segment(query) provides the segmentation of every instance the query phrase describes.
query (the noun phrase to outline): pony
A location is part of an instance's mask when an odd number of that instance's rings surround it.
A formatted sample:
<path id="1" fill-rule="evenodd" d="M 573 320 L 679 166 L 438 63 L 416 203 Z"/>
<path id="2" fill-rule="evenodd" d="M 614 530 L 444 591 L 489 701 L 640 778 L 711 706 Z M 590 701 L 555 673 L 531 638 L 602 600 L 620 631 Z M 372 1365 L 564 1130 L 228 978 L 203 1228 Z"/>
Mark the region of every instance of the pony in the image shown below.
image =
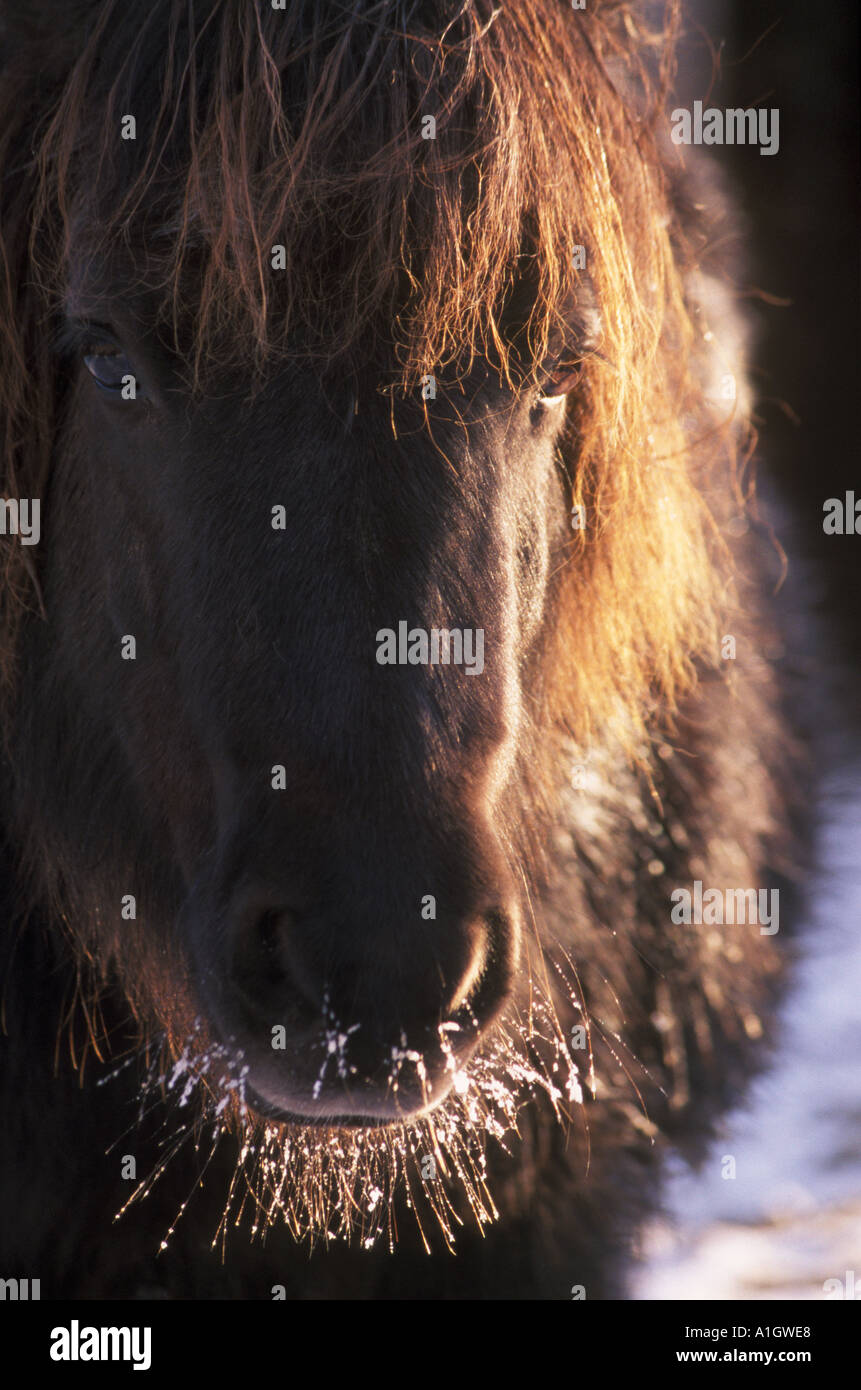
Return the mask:
<path id="1" fill-rule="evenodd" d="M 581 11 L 553 0 L 155 0 L 143 9 L 97 0 L 55 8 L 3 0 L 0 93 L 0 409 L 5 499 L 39 511 L 40 537 L 4 534 L 0 653 L 3 724 L 3 1236 L 4 1273 L 42 1276 L 43 1297 L 297 1297 L 514 1298 L 621 1297 L 643 1219 L 658 1206 L 664 1153 L 702 1154 L 718 1117 L 764 1054 L 783 967 L 779 938 L 752 925 L 678 925 L 671 912 L 676 887 L 788 884 L 793 875 L 792 738 L 781 681 L 778 625 L 767 594 L 777 566 L 753 500 L 746 332 L 731 289 L 734 225 L 718 182 L 667 141 L 678 5 L 651 22 L 640 6 L 597 0 Z"/>

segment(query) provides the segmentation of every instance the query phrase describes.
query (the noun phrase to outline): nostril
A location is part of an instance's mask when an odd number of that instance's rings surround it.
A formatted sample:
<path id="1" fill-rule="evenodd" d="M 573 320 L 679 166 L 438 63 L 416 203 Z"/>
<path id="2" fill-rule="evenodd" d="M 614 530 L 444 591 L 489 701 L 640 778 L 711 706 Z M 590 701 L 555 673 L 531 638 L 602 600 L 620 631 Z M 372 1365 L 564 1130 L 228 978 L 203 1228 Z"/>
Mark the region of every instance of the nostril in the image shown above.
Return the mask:
<path id="1" fill-rule="evenodd" d="M 264 956 L 276 968 L 280 968 L 279 951 L 279 922 L 282 915 L 274 910 L 270 910 L 263 913 L 259 921 L 257 930 L 260 946 Z"/>
<path id="2" fill-rule="evenodd" d="M 516 914 L 505 909 L 490 909 L 475 921 L 469 934 L 470 953 L 459 984 L 449 1004 L 449 1015 L 467 1019 L 473 1028 L 485 1029 L 500 1014 L 510 996 L 519 948 L 519 937 Z"/>
<path id="3" fill-rule="evenodd" d="M 446 1013 L 452 1014 L 465 1007 L 477 993 L 488 962 L 487 939 L 485 933 L 475 928 L 471 934 L 471 948 L 469 960 L 461 979 L 448 1004 Z"/>
<path id="4" fill-rule="evenodd" d="M 285 951 L 285 944 L 294 924 L 292 914 L 283 908 L 258 909 L 250 907 L 240 915 L 234 939 L 231 966 L 232 981 L 247 1005 L 257 1016 L 276 1014 L 283 1009 L 286 1000 L 296 992 L 296 981 Z"/>

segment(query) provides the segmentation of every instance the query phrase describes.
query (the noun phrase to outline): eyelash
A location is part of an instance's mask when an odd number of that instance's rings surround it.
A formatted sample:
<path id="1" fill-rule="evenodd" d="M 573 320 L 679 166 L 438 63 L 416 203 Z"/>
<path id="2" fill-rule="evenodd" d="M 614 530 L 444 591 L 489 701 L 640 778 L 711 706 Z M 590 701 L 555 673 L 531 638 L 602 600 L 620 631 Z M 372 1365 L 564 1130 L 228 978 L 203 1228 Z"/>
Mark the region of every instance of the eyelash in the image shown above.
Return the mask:
<path id="1" fill-rule="evenodd" d="M 53 350 L 57 356 L 67 359 L 92 354 L 107 355 L 120 354 L 122 350 L 107 327 L 89 322 L 66 321 L 59 328 L 53 342 Z"/>

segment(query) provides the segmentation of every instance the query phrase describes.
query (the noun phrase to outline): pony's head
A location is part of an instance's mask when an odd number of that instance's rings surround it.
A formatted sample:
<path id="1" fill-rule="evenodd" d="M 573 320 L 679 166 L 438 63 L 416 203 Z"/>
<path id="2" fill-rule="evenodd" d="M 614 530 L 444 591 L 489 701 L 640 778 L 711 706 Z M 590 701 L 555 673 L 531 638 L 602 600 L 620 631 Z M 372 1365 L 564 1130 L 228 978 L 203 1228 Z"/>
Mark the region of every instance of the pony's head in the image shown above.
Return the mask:
<path id="1" fill-rule="evenodd" d="M 0 85 L 2 406 L 6 495 L 42 499 L 39 553 L 6 540 L 2 651 L 12 783 L 6 829 L 32 874 L 33 893 L 65 916 L 78 953 L 103 981 L 118 981 L 143 1029 L 163 1028 L 177 1057 L 188 1041 L 242 1060 L 243 1093 L 254 1111 L 282 1120 L 364 1127 L 418 1117 L 468 1083 L 470 1057 L 530 979 L 524 963 L 524 906 L 540 885 L 543 841 L 568 770 L 560 739 L 610 740 L 636 753 L 650 709 L 670 710 L 700 659 L 716 660 L 716 603 L 724 583 L 703 484 L 728 447 L 698 379 L 695 326 L 682 288 L 687 249 L 672 215 L 654 132 L 663 85 L 649 76 L 653 40 L 625 5 L 593 3 L 579 12 L 553 0 L 342 3 L 155 0 L 143 9 L 97 0 L 30 27 L 4 5 L 9 55 Z"/>

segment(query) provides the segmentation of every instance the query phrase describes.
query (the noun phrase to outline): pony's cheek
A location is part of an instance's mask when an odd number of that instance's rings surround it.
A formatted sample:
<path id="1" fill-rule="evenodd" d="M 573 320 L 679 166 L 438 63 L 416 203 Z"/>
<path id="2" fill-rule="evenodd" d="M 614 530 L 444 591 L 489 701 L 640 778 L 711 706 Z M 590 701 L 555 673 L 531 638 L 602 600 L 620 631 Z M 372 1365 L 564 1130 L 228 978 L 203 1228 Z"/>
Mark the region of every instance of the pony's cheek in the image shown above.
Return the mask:
<path id="1" fill-rule="evenodd" d="M 537 519 L 519 539 L 516 558 L 517 582 L 516 586 L 521 648 L 526 650 L 543 624 L 545 615 L 550 547 L 546 524 L 541 524 Z"/>

